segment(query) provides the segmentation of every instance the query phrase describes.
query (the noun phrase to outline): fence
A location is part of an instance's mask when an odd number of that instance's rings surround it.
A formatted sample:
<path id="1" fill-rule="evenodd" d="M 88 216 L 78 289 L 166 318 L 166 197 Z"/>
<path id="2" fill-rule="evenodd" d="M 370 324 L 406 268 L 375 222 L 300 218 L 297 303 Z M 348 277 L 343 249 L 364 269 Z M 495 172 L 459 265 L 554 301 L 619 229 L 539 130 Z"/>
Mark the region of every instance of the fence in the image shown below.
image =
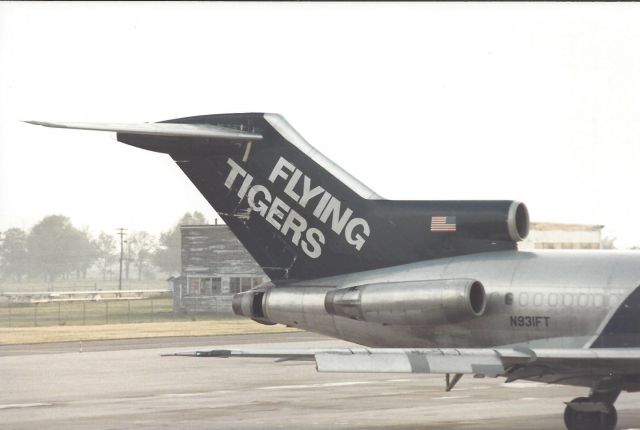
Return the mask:
<path id="1" fill-rule="evenodd" d="M 46 292 L 64 292 L 117 290 L 119 286 L 118 280 L 110 280 L 104 281 L 100 280 L 60 281 L 56 283 L 45 283 L 41 281 L 33 280 L 24 280 L 21 282 L 10 282 L 0 279 L 0 294 L 12 292 L 23 293 Z M 158 280 L 145 280 L 141 281 L 127 280 L 125 284 L 123 280 L 123 285 L 124 289 L 134 289 L 139 290 L 154 289 L 167 289 L 168 286 L 166 281 Z"/>
<path id="2" fill-rule="evenodd" d="M 173 299 L 169 296 L 164 297 L 124 300 L 76 301 L 64 301 L 37 303 L 5 303 L 0 306 L 0 328 L 11 327 L 46 326 L 65 325 L 86 325 L 132 323 L 166 321 L 217 319 L 222 316 L 215 314 L 203 313 L 173 312 Z"/>

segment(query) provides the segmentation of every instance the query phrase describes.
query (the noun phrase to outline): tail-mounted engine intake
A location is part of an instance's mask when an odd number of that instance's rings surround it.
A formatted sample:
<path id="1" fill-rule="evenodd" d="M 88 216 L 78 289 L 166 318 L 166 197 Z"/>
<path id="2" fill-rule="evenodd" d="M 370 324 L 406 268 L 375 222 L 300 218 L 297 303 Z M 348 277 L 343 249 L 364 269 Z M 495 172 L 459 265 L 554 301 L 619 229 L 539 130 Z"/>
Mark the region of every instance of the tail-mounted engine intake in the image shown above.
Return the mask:
<path id="1" fill-rule="evenodd" d="M 486 297 L 484 288 L 481 282 L 471 279 L 448 279 L 444 280 L 433 280 L 387 283 L 371 284 L 332 290 L 327 293 L 325 299 L 325 309 L 329 314 L 364 321 L 393 325 L 413 325 L 453 323 L 471 319 L 483 315 L 486 305 Z"/>
<path id="2" fill-rule="evenodd" d="M 510 206 L 507 215 L 507 228 L 509 236 L 513 241 L 522 241 L 527 237 L 529 230 L 529 216 L 527 208 L 524 203 L 514 201 Z"/>

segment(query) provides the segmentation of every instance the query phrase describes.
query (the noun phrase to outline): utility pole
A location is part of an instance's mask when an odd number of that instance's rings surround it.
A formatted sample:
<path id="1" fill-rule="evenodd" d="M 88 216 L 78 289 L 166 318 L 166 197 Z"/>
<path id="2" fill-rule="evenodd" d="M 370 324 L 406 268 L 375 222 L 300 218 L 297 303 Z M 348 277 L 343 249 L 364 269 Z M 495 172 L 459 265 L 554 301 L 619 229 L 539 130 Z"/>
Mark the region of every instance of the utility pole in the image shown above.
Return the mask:
<path id="1" fill-rule="evenodd" d="M 128 230 L 125 228 L 118 228 L 117 230 L 120 237 L 120 256 L 119 273 L 119 277 L 118 290 L 121 291 L 122 289 L 122 280 L 123 258 L 123 248 L 125 231 Z"/>
<path id="2" fill-rule="evenodd" d="M 0 293 L 4 293 L 3 282 L 3 277 L 0 277 Z M 6 239 L 6 233 L 4 233 L 0 231 L 0 245 L 2 245 L 4 241 L 3 236 L 4 235 Z M 9 306 L 9 311 L 10 313 L 11 309 Z"/>

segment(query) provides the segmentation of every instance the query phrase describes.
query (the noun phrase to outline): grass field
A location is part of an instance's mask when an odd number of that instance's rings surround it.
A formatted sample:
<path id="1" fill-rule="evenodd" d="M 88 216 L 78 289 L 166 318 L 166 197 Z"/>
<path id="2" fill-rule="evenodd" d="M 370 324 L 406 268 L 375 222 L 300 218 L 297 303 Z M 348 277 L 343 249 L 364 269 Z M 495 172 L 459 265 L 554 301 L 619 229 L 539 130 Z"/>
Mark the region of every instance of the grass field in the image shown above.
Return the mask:
<path id="1" fill-rule="evenodd" d="M 266 326 L 247 319 L 218 319 L 220 320 L 199 321 L 163 322 L 131 324 L 116 324 L 93 326 L 62 326 L 38 327 L 0 328 L 0 345 L 71 341 L 82 341 L 178 336 L 202 336 L 240 334 L 288 332 L 298 330 L 280 325 Z"/>
<path id="2" fill-rule="evenodd" d="M 4 301 L 0 305 L 0 344 L 18 344 L 69 341 L 80 341 L 176 336 L 201 336 L 254 333 L 272 333 L 296 330 L 280 326 L 265 326 L 244 318 L 205 312 L 190 313 L 174 312 L 172 295 L 163 293 L 142 299 L 130 300 L 64 301 L 36 303 L 16 303 Z M 3 285 L 4 291 L 54 291 L 109 290 L 117 289 L 117 286 L 108 283 L 95 286 L 80 282 L 67 282 L 59 285 L 45 286 L 37 283 L 7 284 Z M 130 284 L 128 289 L 157 289 L 166 288 L 166 283 L 153 281 Z"/>

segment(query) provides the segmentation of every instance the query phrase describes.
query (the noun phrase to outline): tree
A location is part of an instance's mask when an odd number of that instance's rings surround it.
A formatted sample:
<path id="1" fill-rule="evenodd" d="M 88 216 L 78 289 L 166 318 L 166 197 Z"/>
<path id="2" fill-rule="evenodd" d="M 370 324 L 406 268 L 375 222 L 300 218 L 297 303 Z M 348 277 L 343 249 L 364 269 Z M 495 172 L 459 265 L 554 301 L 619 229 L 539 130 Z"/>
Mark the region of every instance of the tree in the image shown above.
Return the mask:
<path id="1" fill-rule="evenodd" d="M 0 243 L 0 273 L 4 279 L 14 279 L 20 282 L 24 276 L 28 275 L 29 263 L 29 255 L 27 247 L 27 234 L 22 230 L 18 228 L 12 228 L 4 232 L 4 238 Z"/>
<path id="2" fill-rule="evenodd" d="M 97 250 L 95 244 L 92 240 L 90 235 L 86 230 L 84 231 L 74 229 L 72 232 L 70 237 L 72 254 L 70 256 L 71 269 L 75 271 L 77 279 L 85 279 L 87 276 L 87 272 L 97 258 Z"/>
<path id="3" fill-rule="evenodd" d="M 110 267 L 114 264 L 117 259 L 116 250 L 116 246 L 114 237 L 104 232 L 101 232 L 94 244 L 96 251 L 98 268 L 102 271 L 103 281 L 107 279 L 107 273 Z"/>
<path id="4" fill-rule="evenodd" d="M 207 220 L 202 213 L 196 211 L 194 212 L 185 214 L 172 229 L 162 232 L 159 241 L 159 246 L 154 255 L 154 263 L 163 270 L 169 273 L 176 273 L 180 271 L 181 263 L 181 240 L 180 225 L 190 225 L 207 224 Z"/>
<path id="5" fill-rule="evenodd" d="M 35 274 L 42 274 L 47 282 L 52 282 L 61 276 L 67 277 L 73 271 L 79 272 L 92 261 L 92 253 L 88 247 L 90 240 L 88 234 L 73 227 L 69 218 L 62 215 L 51 215 L 45 217 L 33 227 L 27 238 L 27 247 Z"/>
<path id="6" fill-rule="evenodd" d="M 601 249 L 609 250 L 612 249 L 616 249 L 615 244 L 616 239 L 618 238 L 605 236 L 601 240 Z"/>
<path id="7" fill-rule="evenodd" d="M 130 259 L 136 266 L 138 274 L 138 280 L 141 280 L 144 269 L 148 267 L 151 263 L 151 259 L 157 246 L 155 237 L 149 233 L 144 231 L 138 231 L 133 233 L 129 236 L 128 243 L 130 254 Z"/>

